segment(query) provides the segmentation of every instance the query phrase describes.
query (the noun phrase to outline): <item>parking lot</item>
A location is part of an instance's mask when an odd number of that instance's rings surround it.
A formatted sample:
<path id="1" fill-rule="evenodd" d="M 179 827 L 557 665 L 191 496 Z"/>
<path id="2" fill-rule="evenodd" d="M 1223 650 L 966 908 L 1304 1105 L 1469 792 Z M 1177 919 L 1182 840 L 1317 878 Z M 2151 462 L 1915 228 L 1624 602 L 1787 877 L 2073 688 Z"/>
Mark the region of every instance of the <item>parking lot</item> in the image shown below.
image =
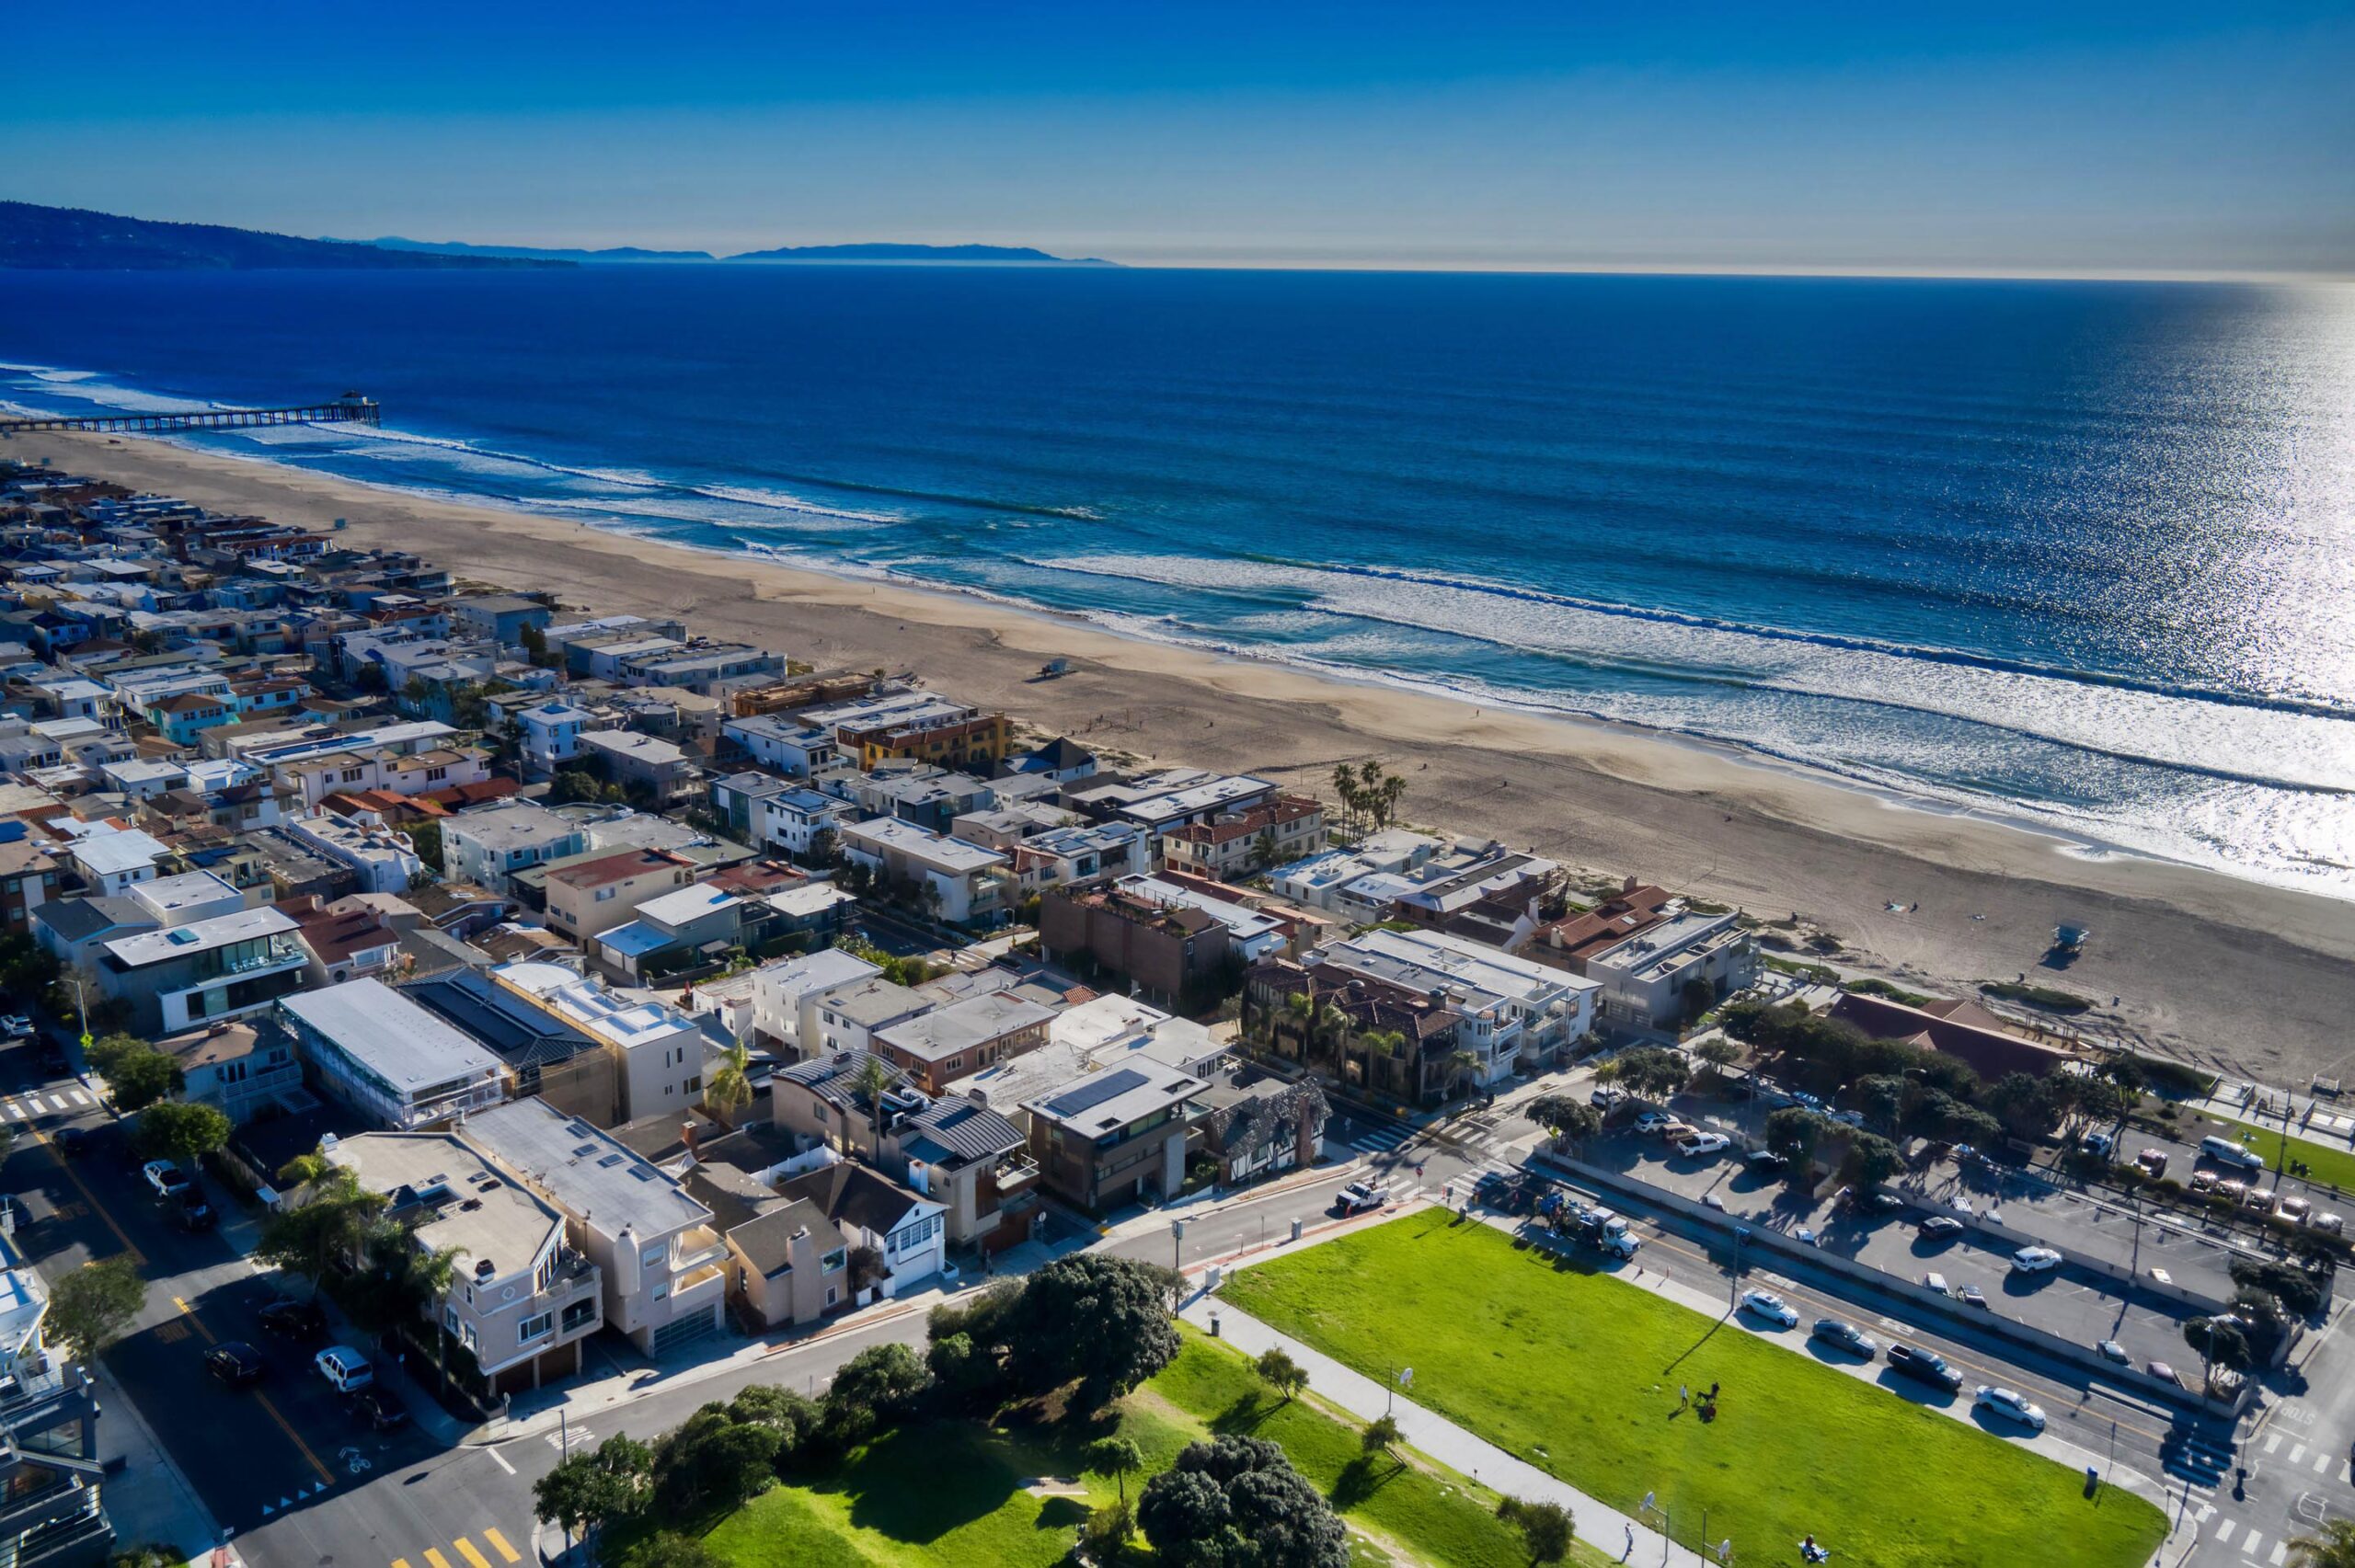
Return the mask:
<path id="1" fill-rule="evenodd" d="M 2024 1274 L 2012 1267 L 2013 1244 L 1964 1232 L 1941 1238 L 1923 1235 L 1917 1221 L 1950 1200 L 1923 1195 L 1924 1207 L 1877 1216 L 1832 1206 L 1829 1196 L 1802 1198 L 1775 1179 L 1748 1171 L 1734 1152 L 1688 1159 L 1658 1139 L 1625 1133 L 1594 1142 L 1585 1158 L 1694 1200 L 1711 1203 L 1736 1219 L 1792 1236 L 1805 1230 L 1826 1252 L 1849 1258 L 1919 1286 L 1936 1274 L 1956 1296 L 1975 1289 L 1991 1311 L 2085 1346 L 2112 1339 L 2123 1346 L 2138 1366 L 2158 1359 L 2179 1367 L 2198 1361 L 2181 1336 L 2184 1323 L 2197 1310 L 2138 1290 L 2130 1295 L 2121 1282 L 2070 1265 L 2047 1273 Z M 1980 1210 L 1987 1195 L 1957 1189 Z"/>

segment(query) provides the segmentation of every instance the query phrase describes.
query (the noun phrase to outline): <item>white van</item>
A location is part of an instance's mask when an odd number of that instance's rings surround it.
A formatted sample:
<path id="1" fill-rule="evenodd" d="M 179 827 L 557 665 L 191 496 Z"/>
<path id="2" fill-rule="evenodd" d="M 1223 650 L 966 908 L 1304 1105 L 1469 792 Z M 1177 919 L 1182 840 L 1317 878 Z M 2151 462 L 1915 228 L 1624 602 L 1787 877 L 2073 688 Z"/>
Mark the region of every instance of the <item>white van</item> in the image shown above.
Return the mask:
<path id="1" fill-rule="evenodd" d="M 2262 1170 L 2266 1163 L 2263 1156 L 2229 1139 L 2212 1135 L 2202 1139 L 2200 1149 L 2202 1155 L 2220 1163 L 2245 1170 Z"/>
<path id="2" fill-rule="evenodd" d="M 317 1353 L 315 1362 L 321 1373 L 339 1392 L 348 1394 L 370 1385 L 373 1382 L 373 1368 L 364 1354 L 350 1346 L 331 1346 Z"/>
<path id="3" fill-rule="evenodd" d="M 1953 1293 L 1947 1279 L 1942 1273 L 1931 1272 L 1924 1275 L 1924 1284 L 1926 1288 L 1941 1297 L 1951 1297 Z"/>

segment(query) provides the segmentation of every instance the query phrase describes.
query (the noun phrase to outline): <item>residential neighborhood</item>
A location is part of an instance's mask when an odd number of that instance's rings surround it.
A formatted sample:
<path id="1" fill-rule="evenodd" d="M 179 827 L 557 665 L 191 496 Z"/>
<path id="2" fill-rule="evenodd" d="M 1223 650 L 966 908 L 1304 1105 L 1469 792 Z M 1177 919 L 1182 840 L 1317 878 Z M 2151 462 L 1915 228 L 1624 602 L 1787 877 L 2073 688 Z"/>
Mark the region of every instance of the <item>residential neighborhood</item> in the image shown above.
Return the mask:
<path id="1" fill-rule="evenodd" d="M 1201 1448 L 1256 1435 L 1314 1482 L 1320 1515 L 1369 1562 L 1968 1562 L 2277 1563 L 2303 1528 L 2355 1514 L 2355 1378 L 2333 1292 L 2355 1185 L 2355 1117 L 2334 1083 L 2247 1084 L 2096 1032 L 2026 978 L 1939 996 L 1855 962 L 1792 911 L 1712 903 L 1656 865 L 1587 866 L 1468 833 L 1373 756 L 1331 770 L 1223 773 L 1051 733 L 955 694 L 955 671 L 826 669 L 781 618 L 773 649 L 442 571 L 429 561 L 0 459 L 0 961 L 7 1195 L 0 1212 L 0 1411 L 10 1484 L 0 1531 L 19 1568 L 134 1560 L 308 1568 L 515 1568 L 526 1559 L 695 1568 L 660 1531 L 737 1528 L 773 1495 L 815 1495 L 890 1464 L 899 1433 L 1031 1479 L 983 1510 L 1045 1554 L 919 1561 L 1117 1561 Z M 693 1438 L 721 1422 L 764 1425 L 760 1485 L 678 1480 Z M 1153 1472 L 1048 1433 L 1067 1400 Z M 608 1460 L 633 1501 L 576 1502 Z M 1087 1357 L 1116 1343 L 1140 1359 L 1105 1382 Z"/>

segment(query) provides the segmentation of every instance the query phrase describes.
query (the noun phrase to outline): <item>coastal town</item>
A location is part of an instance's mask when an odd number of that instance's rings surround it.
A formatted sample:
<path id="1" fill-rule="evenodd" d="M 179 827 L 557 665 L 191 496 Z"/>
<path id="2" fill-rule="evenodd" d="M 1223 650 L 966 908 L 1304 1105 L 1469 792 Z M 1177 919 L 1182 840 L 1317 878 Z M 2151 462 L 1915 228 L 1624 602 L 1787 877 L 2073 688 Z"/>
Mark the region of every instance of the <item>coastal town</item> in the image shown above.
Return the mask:
<path id="1" fill-rule="evenodd" d="M 830 665 L 781 611 L 771 640 L 746 642 L 309 528 L 0 457 L 0 1117 L 5 1117 L 6 1547 L 18 1568 L 117 1561 L 299 1568 L 514 1568 L 528 1558 L 688 1568 L 759 1562 L 1242 1562 L 2285 1563 L 2293 1539 L 2355 1512 L 2355 1378 L 2333 1288 L 2355 1186 L 2355 1109 L 2335 1079 L 2249 1082 L 2108 1030 L 2070 971 L 2106 933 L 2063 923 L 1973 990 L 1913 990 L 1791 906 L 1745 908 L 1659 865 L 1576 864 L 1469 830 L 1389 754 L 1338 758 L 1315 778 L 1193 765 L 1174 735 L 1054 728 L 959 694 L 959 670 Z M 1083 678 L 1052 658 L 1030 678 L 1042 691 Z"/>

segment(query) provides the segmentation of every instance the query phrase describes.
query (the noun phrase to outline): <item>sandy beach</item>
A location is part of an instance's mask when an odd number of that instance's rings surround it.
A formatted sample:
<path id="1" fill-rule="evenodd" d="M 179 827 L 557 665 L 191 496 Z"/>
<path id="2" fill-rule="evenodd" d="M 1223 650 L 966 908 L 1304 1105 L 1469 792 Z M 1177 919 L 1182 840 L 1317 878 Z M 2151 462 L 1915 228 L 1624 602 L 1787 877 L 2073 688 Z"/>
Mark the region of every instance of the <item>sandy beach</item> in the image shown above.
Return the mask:
<path id="1" fill-rule="evenodd" d="M 657 544 L 555 518 L 454 504 L 130 438 L 40 434 L 0 442 L 1 453 L 185 497 L 211 508 L 320 527 L 346 518 L 353 543 L 411 549 L 468 579 L 556 592 L 570 606 L 690 617 L 697 633 L 758 643 L 818 665 L 913 670 L 933 685 L 1085 742 L 1173 761 L 1257 772 L 1324 794 L 1333 763 L 1375 757 L 1407 776 L 1409 821 L 1498 838 L 1600 873 L 1631 874 L 1779 921 L 1797 911 L 1849 944 L 1839 959 L 1954 993 L 2023 971 L 2101 1004 L 2080 1023 L 2091 1033 L 2135 1037 L 2167 1053 L 2290 1087 L 2355 1068 L 2355 903 L 2282 890 L 2188 866 L 2098 853 L 2004 825 L 1897 806 L 1826 779 L 1637 731 L 1472 707 L 1438 697 L 1324 680 L 1294 669 L 1122 638 L 1074 622 L 978 600 Z M 2066 976 L 2037 968 L 2053 926 L 2064 921 L 2092 927 L 2096 939 Z M 1033 681 L 1041 660 L 1061 655 L 1073 664 L 1063 680 Z"/>

